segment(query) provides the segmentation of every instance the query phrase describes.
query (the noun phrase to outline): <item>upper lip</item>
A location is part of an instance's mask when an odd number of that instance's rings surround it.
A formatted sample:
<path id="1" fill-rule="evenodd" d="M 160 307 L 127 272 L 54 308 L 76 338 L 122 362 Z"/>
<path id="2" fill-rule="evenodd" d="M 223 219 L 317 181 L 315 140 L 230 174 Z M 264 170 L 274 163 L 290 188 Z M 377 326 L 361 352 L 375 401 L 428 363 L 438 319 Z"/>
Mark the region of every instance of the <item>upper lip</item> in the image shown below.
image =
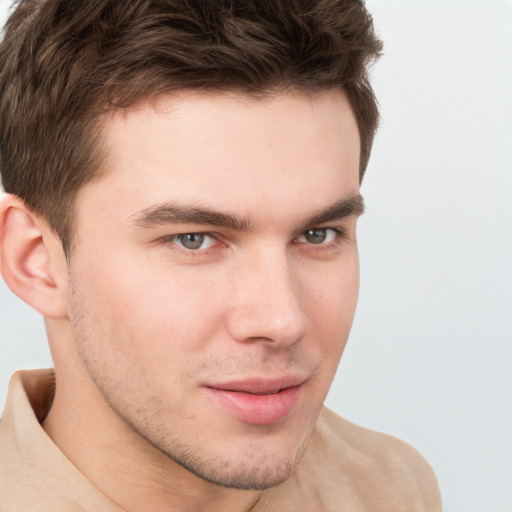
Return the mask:
<path id="1" fill-rule="evenodd" d="M 275 393 L 285 389 L 303 384 L 306 379 L 297 375 L 286 375 L 275 378 L 248 378 L 222 382 L 207 385 L 207 387 L 223 391 L 229 391 L 254 394 Z"/>

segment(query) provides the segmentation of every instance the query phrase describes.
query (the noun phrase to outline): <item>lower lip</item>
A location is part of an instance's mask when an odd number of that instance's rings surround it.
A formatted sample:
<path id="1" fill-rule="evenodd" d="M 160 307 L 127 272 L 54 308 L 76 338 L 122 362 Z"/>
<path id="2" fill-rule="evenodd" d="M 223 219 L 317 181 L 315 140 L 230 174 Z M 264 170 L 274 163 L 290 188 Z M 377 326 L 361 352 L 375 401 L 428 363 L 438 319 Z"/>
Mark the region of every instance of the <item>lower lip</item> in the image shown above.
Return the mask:
<path id="1" fill-rule="evenodd" d="M 246 423 L 256 425 L 267 425 L 276 423 L 289 415 L 295 406 L 299 399 L 300 393 L 300 386 L 294 386 L 282 390 L 278 393 L 265 395 L 258 395 L 241 392 L 222 390 L 214 388 L 204 388 L 221 406 L 238 419 Z"/>

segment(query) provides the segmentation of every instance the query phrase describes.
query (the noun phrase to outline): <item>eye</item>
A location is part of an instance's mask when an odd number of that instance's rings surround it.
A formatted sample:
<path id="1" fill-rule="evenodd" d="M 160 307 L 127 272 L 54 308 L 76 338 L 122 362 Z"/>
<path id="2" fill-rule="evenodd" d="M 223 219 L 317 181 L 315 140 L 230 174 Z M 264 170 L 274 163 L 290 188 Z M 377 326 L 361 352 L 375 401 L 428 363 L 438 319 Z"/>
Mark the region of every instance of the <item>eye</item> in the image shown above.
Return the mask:
<path id="1" fill-rule="evenodd" d="M 339 230 L 334 228 L 314 228 L 304 232 L 297 238 L 297 242 L 318 245 L 325 245 L 335 240 L 340 234 Z"/>
<path id="2" fill-rule="evenodd" d="M 214 245 L 216 240 L 213 236 L 205 233 L 184 233 L 186 234 L 181 234 L 170 237 L 170 241 L 171 241 L 184 248 L 191 251 L 202 250 L 206 249 Z"/>

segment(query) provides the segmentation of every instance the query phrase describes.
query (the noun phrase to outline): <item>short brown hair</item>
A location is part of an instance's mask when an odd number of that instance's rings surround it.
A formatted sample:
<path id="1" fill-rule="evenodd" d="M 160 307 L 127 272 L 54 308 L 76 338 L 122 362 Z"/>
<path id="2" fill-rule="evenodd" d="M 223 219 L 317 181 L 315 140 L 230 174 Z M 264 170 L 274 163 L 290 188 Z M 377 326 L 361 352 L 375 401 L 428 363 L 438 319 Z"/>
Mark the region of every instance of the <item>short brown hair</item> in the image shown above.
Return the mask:
<path id="1" fill-rule="evenodd" d="M 199 90 L 237 90 L 253 95 L 271 94 L 291 88 L 314 92 L 338 87 L 346 93 L 357 120 L 361 140 L 360 179 L 366 169 L 378 120 L 377 104 L 368 79 L 368 67 L 379 55 L 382 46 L 374 33 L 372 20 L 361 0 L 17 0 L 5 28 L 5 36 L 0 46 L 0 170 L 5 191 L 20 197 L 30 209 L 43 216 L 68 249 L 71 238 L 74 199 L 79 189 L 97 176 L 102 162 L 99 147 L 98 117 L 110 110 L 125 108 L 150 97 L 182 89 Z"/>

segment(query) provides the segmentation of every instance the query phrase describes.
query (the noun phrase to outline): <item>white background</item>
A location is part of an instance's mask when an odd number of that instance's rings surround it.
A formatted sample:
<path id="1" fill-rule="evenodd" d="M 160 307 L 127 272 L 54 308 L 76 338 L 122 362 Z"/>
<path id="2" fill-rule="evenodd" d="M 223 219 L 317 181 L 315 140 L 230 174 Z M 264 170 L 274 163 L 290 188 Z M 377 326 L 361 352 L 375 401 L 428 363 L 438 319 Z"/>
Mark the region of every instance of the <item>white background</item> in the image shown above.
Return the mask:
<path id="1" fill-rule="evenodd" d="M 368 208 L 360 224 L 361 294 L 353 331 L 327 404 L 351 421 L 404 438 L 426 456 L 438 475 L 446 512 L 512 512 L 512 41 L 512 4 L 511 0 L 368 0 L 367 6 L 374 16 L 377 30 L 385 42 L 385 55 L 373 72 L 375 89 L 381 105 L 382 122 L 363 189 Z M 0 284 L 0 407 L 4 402 L 9 375 L 18 368 L 51 366 L 41 319 Z M 4 21 L 9 1 L 0 0 L 0 20 Z"/>

